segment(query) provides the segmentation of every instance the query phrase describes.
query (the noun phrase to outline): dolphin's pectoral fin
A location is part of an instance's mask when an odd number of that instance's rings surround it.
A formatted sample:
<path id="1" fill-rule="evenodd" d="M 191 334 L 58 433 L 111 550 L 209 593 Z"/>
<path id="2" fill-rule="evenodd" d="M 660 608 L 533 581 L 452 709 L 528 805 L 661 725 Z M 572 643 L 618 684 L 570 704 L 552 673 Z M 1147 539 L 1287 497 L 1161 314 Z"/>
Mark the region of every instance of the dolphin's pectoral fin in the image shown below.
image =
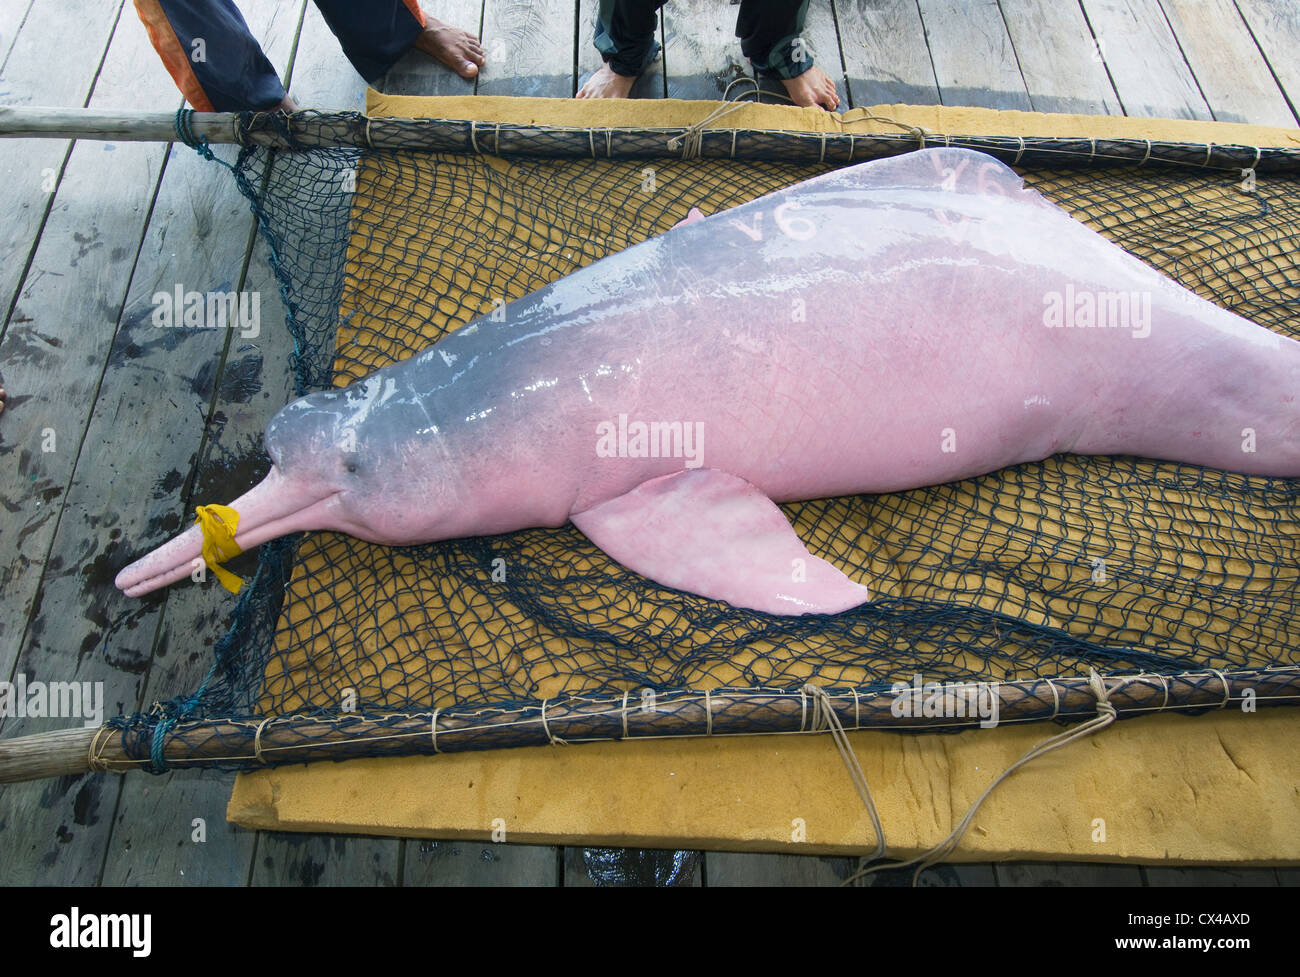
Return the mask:
<path id="1" fill-rule="evenodd" d="M 589 539 L 619 563 L 663 585 L 743 607 L 774 614 L 837 613 L 867 601 L 868 590 L 825 561 L 809 553 L 777 505 L 742 478 L 713 469 L 693 469 L 653 479 L 627 493 L 571 517 L 573 522 Z"/>

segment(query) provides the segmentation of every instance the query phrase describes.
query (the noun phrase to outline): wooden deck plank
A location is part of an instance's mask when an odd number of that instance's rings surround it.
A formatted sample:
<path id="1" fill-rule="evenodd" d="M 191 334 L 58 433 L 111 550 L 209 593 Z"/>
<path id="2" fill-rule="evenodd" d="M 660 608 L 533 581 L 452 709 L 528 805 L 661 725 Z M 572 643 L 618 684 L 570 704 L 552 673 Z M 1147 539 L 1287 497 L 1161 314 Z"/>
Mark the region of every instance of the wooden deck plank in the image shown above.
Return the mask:
<path id="1" fill-rule="evenodd" d="M 21 26 L 35 0 L 13 0 L 0 8 L 0 98 L 7 100 L 14 92 L 4 85 L 4 76 L 7 60 L 14 47 Z"/>
<path id="2" fill-rule="evenodd" d="M 941 102 L 928 45 L 916 0 L 833 0 L 850 99 L 853 107 L 900 103 L 932 105 Z"/>
<path id="3" fill-rule="evenodd" d="M 1029 862 L 997 863 L 994 868 L 999 886 L 1063 886 L 1076 887 L 1099 886 L 1128 886 L 1139 887 L 1144 884 L 1140 867 L 1134 865 L 1077 863 Z"/>
<path id="4" fill-rule="evenodd" d="M 376 84 L 377 90 L 390 94 L 407 95 L 432 95 L 441 96 L 474 94 L 476 81 L 464 79 L 422 52 L 413 50 L 398 60 Z M 484 0 L 441 0 L 436 8 L 430 8 L 439 20 L 479 35 L 481 30 Z M 364 101 L 364 88 L 360 93 Z"/>
<path id="5" fill-rule="evenodd" d="M 557 886 L 559 879 L 558 851 L 557 847 L 468 841 L 423 841 L 408 839 L 405 845 L 405 866 L 403 886 L 433 885 L 476 886 Z"/>
<path id="6" fill-rule="evenodd" d="M 1293 115 L 1300 119 L 1300 6 L 1290 0 L 1235 0 L 1237 8 L 1245 21 L 1254 41 L 1266 59 L 1271 73 L 1283 91 Z"/>
<path id="7" fill-rule="evenodd" d="M 735 34 L 736 6 L 719 4 L 714 0 L 672 0 L 662 11 L 664 53 L 663 58 L 667 98 L 721 100 L 729 84 L 741 77 L 752 76 Z M 753 87 L 741 84 L 732 90 L 733 99 L 736 93 Z"/>
<path id="8" fill-rule="evenodd" d="M 1000 0 L 1000 5 L 1033 109 L 1040 112 L 1109 115 L 1122 113 L 1122 109 L 1089 26 L 1078 5 L 1057 0 Z"/>
<path id="9" fill-rule="evenodd" d="M 136 629 L 141 610 L 126 607 L 110 584 L 121 533 L 140 516 L 141 482 L 112 474 L 130 466 L 131 431 L 148 427 L 140 413 L 116 418 L 124 439 L 106 437 L 103 414 L 93 435 L 86 431 L 101 379 L 120 367 L 121 357 L 111 356 L 115 330 L 164 165 L 166 148 L 157 144 L 81 142 L 73 148 L 0 351 L 10 387 L 26 394 L 24 402 L 4 414 L 3 438 L 18 449 L 18 463 L 0 469 L 0 496 L 18 503 L 0 528 L 6 554 L 16 552 L 22 539 L 32 557 L 31 569 L 5 584 L 6 653 L 21 649 L 16 671 L 31 680 L 102 683 L 104 712 L 110 716 L 135 707 L 149 653 L 149 628 Z M 97 881 L 120 785 L 117 780 L 87 775 L 39 783 L 11 785 L 0 796 L 0 815 L 9 856 L 0 871 L 8 881 L 85 884 Z M 115 32 L 89 102 L 92 107 L 149 110 L 173 109 L 181 100 L 140 26 L 123 19 Z M 6 719 L 3 732 L 8 736 L 76 725 L 76 719 Z M 97 469 L 92 481 L 74 474 L 82 460 Z M 26 627 L 12 619 L 30 605 L 32 617 Z M 150 419 L 168 408 L 164 403 L 149 411 Z"/>
<path id="10" fill-rule="evenodd" d="M 1205 99 L 1216 120 L 1288 127 L 1296 126 L 1297 120 L 1245 22 L 1232 0 L 1161 0 L 1161 5 Z"/>
<path id="11" fill-rule="evenodd" d="M 569 887 L 614 886 L 618 887 L 675 886 L 701 886 L 703 855 L 699 852 L 650 849 L 564 847 L 562 851 L 564 868 L 563 885 Z"/>
<path id="12" fill-rule="evenodd" d="M 570 97 L 574 91 L 574 42 L 576 22 L 576 7 L 573 0 L 495 0 L 485 5 L 481 35 L 488 62 L 480 73 L 475 90 L 479 94 L 543 97 Z"/>
<path id="13" fill-rule="evenodd" d="M 804 855 L 718 852 L 709 852 L 704 855 L 708 887 L 753 886 L 833 886 L 841 884 L 853 871 L 857 860 L 848 858 Z"/>
<path id="14" fill-rule="evenodd" d="M 353 835 L 316 835 L 281 832 L 259 832 L 251 882 L 254 886 L 301 886 L 396 885 L 400 881 L 397 873 L 399 840 Z"/>
<path id="15" fill-rule="evenodd" d="M 993 863 L 952 863 L 932 866 L 922 872 L 917 882 L 917 887 L 980 887 L 997 886 Z M 875 872 L 855 882 L 856 886 L 877 887 L 909 887 L 913 885 L 914 867 Z"/>
<path id="16" fill-rule="evenodd" d="M 128 299 L 128 310 L 146 307 L 154 290 L 173 288 L 175 283 L 199 291 L 230 281 L 230 288 L 258 296 L 261 320 L 257 337 L 212 334 L 204 350 L 186 349 L 196 358 L 182 371 L 166 349 L 141 357 L 105 383 L 100 400 L 112 402 L 115 388 L 130 383 L 133 394 L 147 386 L 156 402 L 193 401 L 193 408 L 176 413 L 145 439 L 141 468 L 175 473 L 142 509 L 152 523 L 172 516 L 183 525 L 196 504 L 231 501 L 233 487 L 213 485 L 212 458 L 220 458 L 227 481 L 247 463 L 238 452 L 252 450 L 262 426 L 289 397 L 288 357 L 293 345 L 284 327 L 278 287 L 264 260 L 249 267 L 246 281 L 242 276 L 255 219 L 232 177 L 185 146 L 173 150 Z M 104 868 L 104 884 L 150 884 L 184 880 L 206 884 L 241 885 L 248 879 L 256 836 L 225 822 L 230 777 L 184 770 L 159 777 L 132 773 L 124 779 Z M 194 691 L 211 665 L 213 644 L 224 633 L 234 600 L 211 579 L 206 586 L 176 585 L 157 603 L 153 647 L 140 706 Z M 286 5 L 275 0 L 245 0 L 242 13 L 274 66 L 285 78 L 304 4 Z M 327 61 L 333 38 L 311 4 L 316 20 L 295 64 Z M 298 90 L 314 94 L 323 78 L 336 78 L 335 92 L 356 76 L 345 60 L 341 71 L 312 77 Z M 216 417 L 196 476 L 195 459 L 210 408 Z M 141 551 L 158 540 L 137 537 L 132 541 Z M 174 251 L 176 240 L 193 241 L 199 246 Z M 234 150 L 222 146 L 218 155 L 233 160 Z M 202 819 L 201 843 L 192 821 Z M 192 496 L 215 490 L 219 498 Z"/>
<path id="17" fill-rule="evenodd" d="M 256 841 L 256 834 L 225 821 L 225 807 L 229 797 L 229 779 L 208 771 L 182 770 L 156 777 L 145 773 L 129 773 L 122 778 L 121 798 L 114 813 L 111 836 L 106 840 L 101 884 L 106 886 L 161 885 L 245 885 Z M 103 778 L 118 778 L 119 774 L 102 774 Z"/>
<path id="18" fill-rule="evenodd" d="M 1182 53 L 1157 0 L 1080 0 L 1083 9 L 1125 114 L 1135 116 L 1205 119 L 1212 118 L 1210 110 Z"/>
<path id="19" fill-rule="evenodd" d="M 22 8 L 20 4 L 8 5 L 0 16 L 0 42 L 10 48 L 0 78 L 0 99 L 7 105 L 48 106 L 82 106 L 86 102 L 112 36 L 119 6 L 96 0 L 35 0 L 24 19 L 14 17 Z M 8 327 L 7 316 L 54 197 L 54 190 L 70 149 L 70 141 L 57 139 L 0 140 L 0 213 L 6 216 L 0 227 L 0 333 Z M 0 613 L 0 647 L 10 645 L 9 655 L 0 649 L 0 674 L 12 661 L 12 644 L 16 642 Z M 0 359 L 0 373 L 7 377 L 15 408 L 25 394 L 14 378 L 8 378 L 8 364 Z M 13 552 L 9 545 L 0 536 L 0 552 Z M 0 453 L 15 442 L 0 433 L 4 440 Z M 0 576 L 0 588 L 8 592 L 8 579 Z M 61 70 L 51 72 L 50 66 L 57 63 Z"/>
<path id="20" fill-rule="evenodd" d="M 603 63 L 603 58 L 594 45 L 594 27 L 599 0 L 579 0 L 577 63 L 577 87 L 581 87 Z M 666 98 L 666 84 L 664 72 L 664 55 L 662 51 L 634 83 L 630 93 L 631 98 Z M 664 40 L 663 13 L 661 9 L 659 14 L 656 38 L 662 47 Z"/>
<path id="21" fill-rule="evenodd" d="M 922 20 L 942 101 L 946 105 L 966 105 L 1000 109 L 1031 110 L 1031 104 L 1010 37 L 996 0 L 918 0 Z"/>
<path id="22" fill-rule="evenodd" d="M 1279 882 L 1276 868 L 1172 867 L 1148 867 L 1143 869 L 1148 885 L 1152 887 L 1169 886 L 1223 887 L 1230 886 L 1278 886 Z"/>

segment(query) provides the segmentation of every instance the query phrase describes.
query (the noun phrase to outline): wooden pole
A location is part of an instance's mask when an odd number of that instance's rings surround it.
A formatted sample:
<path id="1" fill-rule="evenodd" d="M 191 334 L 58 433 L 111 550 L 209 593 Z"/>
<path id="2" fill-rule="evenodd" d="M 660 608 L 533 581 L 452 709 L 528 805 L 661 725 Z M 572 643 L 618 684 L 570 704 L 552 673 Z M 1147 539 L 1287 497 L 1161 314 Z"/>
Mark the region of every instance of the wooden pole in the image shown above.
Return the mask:
<path id="1" fill-rule="evenodd" d="M 0 138 L 50 137 L 118 141 L 174 141 L 178 139 L 175 127 L 175 113 L 155 112 L 122 112 L 84 108 L 0 107 Z M 191 128 L 195 137 L 206 137 L 209 143 L 237 143 L 237 115 L 233 113 L 196 113 L 191 116 Z"/>
<path id="2" fill-rule="evenodd" d="M 641 709 L 639 696 L 576 696 L 543 704 L 506 708 L 467 708 L 385 715 L 285 716 L 259 718 L 183 720 L 165 730 L 160 747 L 165 768 L 254 766 L 380 756 L 423 755 L 560 743 L 713 735 L 751 735 L 776 732 L 812 732 L 809 698 L 799 690 L 719 690 L 709 693 L 687 690 L 661 692 L 650 711 Z M 1300 703 L 1300 666 L 1252 670 L 1107 677 L 1110 704 L 1122 719 L 1168 710 L 1242 709 Z M 77 729 L 0 740 L 0 783 L 83 773 L 91 769 L 120 772 L 152 767 L 150 748 L 157 728 L 148 721 L 126 733 L 119 728 Z M 1098 714 L 1097 698 L 1084 677 L 1065 677 L 989 683 L 961 683 L 948 688 L 952 703 L 973 701 L 968 694 L 981 686 L 998 701 L 997 724 L 1057 719 L 1080 722 Z M 937 716 L 897 708 L 894 691 L 839 692 L 829 692 L 832 707 L 845 729 L 954 729 L 981 723 L 972 709 Z M 918 710 L 925 696 L 909 695 Z"/>
<path id="3" fill-rule="evenodd" d="M 0 783 L 11 783 L 84 773 L 89 770 L 89 749 L 98 730 L 91 728 L 77 728 L 0 740 Z"/>
<path id="4" fill-rule="evenodd" d="M 468 120 L 413 118 L 368 118 L 358 113 L 304 110 L 288 115 L 279 111 L 252 113 L 189 113 L 186 118 L 192 139 L 297 150 L 324 148 L 464 153 L 557 158 L 681 158 L 682 128 L 587 128 Z M 1300 147 L 1259 147 L 1158 141 L 1139 138 L 1096 139 L 1067 137 L 973 136 L 942 135 L 943 144 L 977 150 L 1024 169 L 1069 165 L 1146 166 L 1233 172 L 1252 167 L 1262 174 L 1300 174 Z M 927 145 L 924 136 L 907 133 L 768 132 L 709 128 L 699 132 L 698 154 L 705 158 L 844 164 L 897 155 Z M 118 112 L 79 108 L 0 107 L 0 138 L 53 138 L 134 141 L 182 141 L 175 130 L 175 113 Z"/>

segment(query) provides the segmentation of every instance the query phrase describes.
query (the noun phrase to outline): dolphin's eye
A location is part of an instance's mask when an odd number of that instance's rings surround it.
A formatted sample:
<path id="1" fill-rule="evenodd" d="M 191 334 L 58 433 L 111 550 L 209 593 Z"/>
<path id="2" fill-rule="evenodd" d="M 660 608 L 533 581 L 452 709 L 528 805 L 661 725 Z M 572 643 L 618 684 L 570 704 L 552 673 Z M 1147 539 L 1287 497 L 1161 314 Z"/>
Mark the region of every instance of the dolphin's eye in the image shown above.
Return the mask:
<path id="1" fill-rule="evenodd" d="M 345 470 L 350 473 L 356 473 L 360 464 L 359 457 L 354 453 L 350 453 L 344 457 L 343 462 Z"/>

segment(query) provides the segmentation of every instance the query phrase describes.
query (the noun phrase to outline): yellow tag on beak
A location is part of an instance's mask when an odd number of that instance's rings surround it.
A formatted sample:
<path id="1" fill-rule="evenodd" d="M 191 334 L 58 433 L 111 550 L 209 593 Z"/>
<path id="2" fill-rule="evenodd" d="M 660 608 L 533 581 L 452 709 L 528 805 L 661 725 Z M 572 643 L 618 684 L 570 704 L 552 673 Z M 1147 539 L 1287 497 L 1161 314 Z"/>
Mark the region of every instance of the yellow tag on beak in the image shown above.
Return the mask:
<path id="1" fill-rule="evenodd" d="M 196 511 L 197 521 L 203 534 L 202 555 L 206 564 L 214 573 L 221 584 L 232 593 L 238 593 L 244 581 L 238 576 L 219 565 L 243 552 L 234 539 L 239 519 L 237 511 L 229 506 L 219 505 L 199 506 Z"/>

